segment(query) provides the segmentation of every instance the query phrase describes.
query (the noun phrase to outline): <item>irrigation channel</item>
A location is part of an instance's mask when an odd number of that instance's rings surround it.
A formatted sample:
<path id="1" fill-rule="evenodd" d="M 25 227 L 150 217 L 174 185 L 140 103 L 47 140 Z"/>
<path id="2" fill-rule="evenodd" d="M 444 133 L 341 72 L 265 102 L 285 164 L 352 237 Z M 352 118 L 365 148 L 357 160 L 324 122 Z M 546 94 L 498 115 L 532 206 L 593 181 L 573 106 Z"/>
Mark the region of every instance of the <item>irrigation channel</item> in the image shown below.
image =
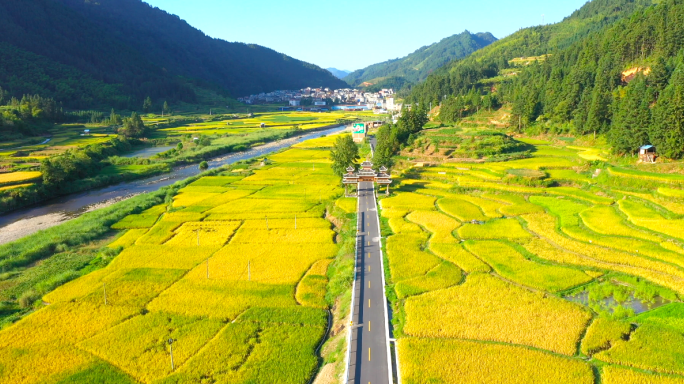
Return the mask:
<path id="1" fill-rule="evenodd" d="M 0 216 L 0 244 L 8 243 L 41 230 L 49 228 L 75 218 L 85 213 L 140 194 L 153 191 L 186 178 L 197 175 L 201 172 L 198 166 L 194 164 L 175 168 L 169 173 L 147 178 L 64 196 L 47 201 L 35 206 L 11 212 Z M 299 143 L 326 135 L 337 133 L 349 128 L 345 126 L 338 126 L 329 129 L 308 133 L 254 147 L 246 151 L 220 156 L 208 161 L 210 169 L 265 155 L 283 149 L 288 148 Z"/>

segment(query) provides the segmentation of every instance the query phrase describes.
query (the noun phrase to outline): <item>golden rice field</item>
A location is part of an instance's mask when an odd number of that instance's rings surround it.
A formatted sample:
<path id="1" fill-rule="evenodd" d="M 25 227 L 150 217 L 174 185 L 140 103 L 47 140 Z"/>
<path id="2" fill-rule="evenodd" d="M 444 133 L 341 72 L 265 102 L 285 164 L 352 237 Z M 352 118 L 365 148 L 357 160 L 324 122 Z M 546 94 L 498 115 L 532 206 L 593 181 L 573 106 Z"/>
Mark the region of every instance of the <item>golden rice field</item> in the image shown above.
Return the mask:
<path id="1" fill-rule="evenodd" d="M 182 189 L 171 202 L 125 218 L 112 227 L 127 230 L 108 246 L 124 248 L 106 267 L 65 284 L 43 297 L 46 306 L 0 332 L 0 383 L 55 383 L 88 382 L 88 377 L 105 375 L 104 382 L 142 383 L 305 383 L 314 375 L 319 364 L 316 350 L 327 328 L 327 303 L 328 268 L 339 249 L 331 222 L 325 219 L 325 207 L 337 205 L 353 213 L 349 199 L 336 200 L 343 192 L 331 171 L 325 148 L 328 138 L 309 142 L 306 147 L 293 149 L 271 156 L 271 164 L 242 175 L 227 175 L 202 178 Z M 170 364 L 169 339 L 173 339 L 174 371 Z"/>
<path id="2" fill-rule="evenodd" d="M 580 147 L 565 147 L 532 140 L 528 143 L 538 148 L 531 158 L 499 162 L 453 163 L 413 168 L 403 163 L 399 184 L 390 198 L 380 198 L 390 288 L 394 294 L 395 331 L 403 383 L 646 383 L 684 383 L 684 311 L 681 303 L 684 295 L 684 178 L 678 174 L 663 174 L 611 167 L 596 177 L 586 160 L 605 160 L 603 149 Z M 552 184 L 539 186 L 506 177 L 507 170 L 540 170 Z"/>
<path id="3" fill-rule="evenodd" d="M 27 182 L 36 180 L 41 177 L 42 173 L 37 171 L 32 172 L 20 172 L 4 173 L 0 173 L 0 187 L 5 186 L 16 184 L 26 184 Z"/>
<path id="4" fill-rule="evenodd" d="M 487 384 L 491 383 L 536 384 L 556 383 L 563 384 L 594 384 L 594 377 L 590 365 L 583 362 L 522 347 L 483 343 L 464 340 L 448 339 L 432 339 L 407 337 L 401 339 L 398 344 L 399 359 L 402 363 L 402 375 L 404 383 L 466 383 Z"/>
<path id="5" fill-rule="evenodd" d="M 397 182 L 390 197 L 379 196 L 388 294 L 391 299 L 403 383 L 525 383 L 684 384 L 684 176 L 612 166 L 595 175 L 591 160 L 606 160 L 604 148 L 556 145 L 546 141 L 526 140 L 538 150 L 528 158 L 505 161 L 445 163 L 439 166 L 410 169 L 403 162 L 394 171 Z M 327 327 L 329 267 L 339 248 L 336 231 L 326 217 L 327 206 L 349 213 L 356 211 L 356 199 L 343 198 L 339 180 L 330 170 L 329 149 L 335 139 L 325 136 L 269 157 L 270 163 L 242 172 L 202 178 L 180 190 L 171 202 L 125 218 L 111 228 L 125 230 L 108 247 L 124 249 L 106 267 L 65 284 L 42 298 L 46 306 L 0 332 L 0 383 L 82 383 L 97 372 L 118 383 L 308 383 L 320 363 L 315 351 Z M 509 169 L 543 175 L 553 183 L 539 184 L 508 176 Z M 167 339 L 174 339 L 175 371 L 171 371 Z"/>

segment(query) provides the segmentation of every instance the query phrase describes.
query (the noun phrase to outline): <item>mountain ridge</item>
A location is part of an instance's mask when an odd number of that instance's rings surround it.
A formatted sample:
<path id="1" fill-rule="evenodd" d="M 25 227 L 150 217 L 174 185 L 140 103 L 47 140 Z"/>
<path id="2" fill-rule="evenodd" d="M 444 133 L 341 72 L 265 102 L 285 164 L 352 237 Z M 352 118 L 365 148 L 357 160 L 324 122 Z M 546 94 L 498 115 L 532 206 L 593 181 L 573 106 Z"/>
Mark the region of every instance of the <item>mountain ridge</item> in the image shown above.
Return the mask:
<path id="1" fill-rule="evenodd" d="M 267 48 L 252 44 L 234 43 L 209 37 L 180 18 L 138 0 L 101 0 L 94 2 L 83 0 L 10 0 L 0 3 L 0 42 L 11 47 L 14 54 L 0 50 L 0 63 L 11 63 L 11 69 L 32 65 L 24 58 L 29 57 L 39 58 L 42 65 L 28 73 L 15 70 L 0 70 L 0 86 L 11 95 L 19 97 L 26 93 L 40 93 L 44 96 L 54 98 L 73 108 L 83 108 L 105 105 L 121 108 L 131 107 L 147 96 L 174 101 L 196 102 L 195 87 L 207 88 L 226 96 L 236 97 L 254 93 L 311 86 L 342 87 L 346 84 L 321 68 Z M 74 78 L 83 79 L 84 85 L 75 84 Z M 107 88 L 107 92 L 96 90 L 102 87 Z M 46 72 L 50 80 L 45 82 Z"/>
<path id="2" fill-rule="evenodd" d="M 481 80 L 496 76 L 499 69 L 506 69 L 508 60 L 520 57 L 540 56 L 567 47 L 592 33 L 612 24 L 632 14 L 635 10 L 650 6 L 655 2 L 651 0 L 594 0 L 588 2 L 559 23 L 532 27 L 522 29 L 494 43 L 475 52 L 466 58 L 454 60 L 441 67 L 433 73 L 423 82 L 412 88 L 410 92 L 403 94 L 410 100 L 416 102 L 438 102 L 446 95 L 453 95 L 463 91 L 465 92 Z"/>
<path id="3" fill-rule="evenodd" d="M 354 86 L 367 82 L 380 81 L 387 78 L 403 78 L 406 82 L 417 83 L 425 79 L 430 73 L 454 59 L 462 58 L 498 40 L 490 32 L 482 32 L 474 34 L 467 31 L 450 36 L 430 45 L 424 46 L 404 57 L 385 61 L 353 72 L 342 80 Z"/>
<path id="4" fill-rule="evenodd" d="M 353 71 L 343 70 L 342 70 L 332 67 L 328 68 L 326 68 L 326 69 L 339 79 L 342 79 L 350 74 Z"/>

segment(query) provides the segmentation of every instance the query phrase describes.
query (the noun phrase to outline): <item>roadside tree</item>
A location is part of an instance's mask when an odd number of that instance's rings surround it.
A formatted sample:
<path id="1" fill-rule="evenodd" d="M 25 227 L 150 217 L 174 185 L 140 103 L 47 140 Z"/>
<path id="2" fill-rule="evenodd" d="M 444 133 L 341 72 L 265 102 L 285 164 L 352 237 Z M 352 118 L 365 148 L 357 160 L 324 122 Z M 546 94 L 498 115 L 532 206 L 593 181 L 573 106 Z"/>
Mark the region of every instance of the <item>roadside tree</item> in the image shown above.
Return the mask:
<path id="1" fill-rule="evenodd" d="M 334 147 L 331 151 L 331 159 L 333 162 L 332 168 L 336 175 L 341 176 L 346 173 L 346 169 L 351 165 L 354 166 L 356 162 L 360 158 L 358 148 L 350 135 L 344 135 L 337 138 Z"/>

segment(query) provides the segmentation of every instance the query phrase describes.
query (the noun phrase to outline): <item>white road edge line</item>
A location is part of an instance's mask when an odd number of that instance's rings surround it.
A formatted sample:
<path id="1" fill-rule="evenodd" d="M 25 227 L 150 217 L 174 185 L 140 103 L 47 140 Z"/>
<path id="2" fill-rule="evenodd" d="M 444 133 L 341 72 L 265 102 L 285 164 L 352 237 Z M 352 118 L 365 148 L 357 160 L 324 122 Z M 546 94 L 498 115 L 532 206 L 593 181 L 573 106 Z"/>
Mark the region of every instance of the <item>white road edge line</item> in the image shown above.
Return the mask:
<path id="1" fill-rule="evenodd" d="M 352 324 L 354 316 L 355 294 L 357 274 L 358 247 L 359 243 L 358 239 L 359 233 L 359 224 L 361 217 L 359 210 L 360 210 L 360 198 L 357 190 L 357 225 L 355 237 L 354 271 L 354 276 L 352 290 L 352 294 L 350 312 L 350 317 L 348 329 L 348 339 L 347 346 L 348 350 L 345 359 L 345 367 L 344 384 L 348 384 L 349 380 L 349 368 L 351 356 L 351 348 L 353 331 Z"/>
<path id="2" fill-rule="evenodd" d="M 388 303 L 386 296 L 386 284 L 385 279 L 384 258 L 382 250 L 382 242 L 381 229 L 378 211 L 379 211 L 375 192 L 375 187 L 373 184 L 373 198 L 374 202 L 379 238 L 379 247 L 381 267 L 382 287 L 384 305 L 383 306 L 383 310 L 385 322 L 386 344 L 388 371 L 388 383 L 393 383 L 392 367 L 390 349 L 389 324 L 387 307 Z M 398 354 L 397 357 L 397 368 L 399 365 Z"/>

